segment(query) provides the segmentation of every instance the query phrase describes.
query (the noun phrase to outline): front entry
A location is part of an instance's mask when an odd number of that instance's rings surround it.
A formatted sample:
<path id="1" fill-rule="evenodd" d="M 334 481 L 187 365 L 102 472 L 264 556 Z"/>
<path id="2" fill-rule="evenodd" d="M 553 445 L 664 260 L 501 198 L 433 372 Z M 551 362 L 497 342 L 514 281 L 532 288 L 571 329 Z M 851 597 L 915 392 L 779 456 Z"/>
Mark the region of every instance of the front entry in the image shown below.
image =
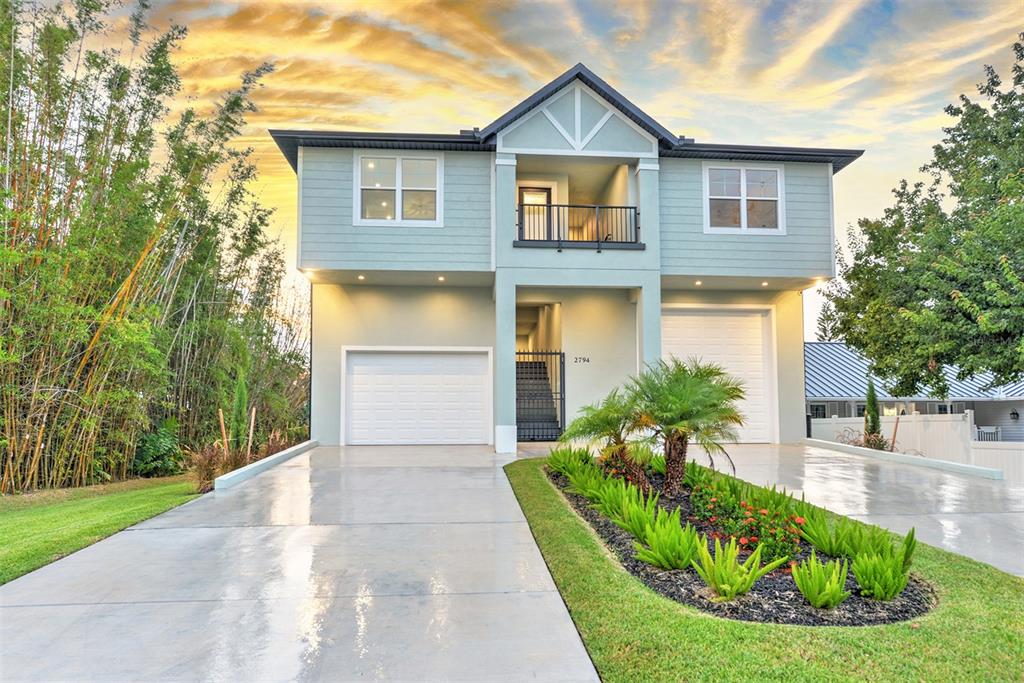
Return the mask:
<path id="1" fill-rule="evenodd" d="M 516 356 L 516 416 L 518 441 L 553 441 L 559 438 L 565 426 L 564 353 L 555 351 L 517 351 Z"/>

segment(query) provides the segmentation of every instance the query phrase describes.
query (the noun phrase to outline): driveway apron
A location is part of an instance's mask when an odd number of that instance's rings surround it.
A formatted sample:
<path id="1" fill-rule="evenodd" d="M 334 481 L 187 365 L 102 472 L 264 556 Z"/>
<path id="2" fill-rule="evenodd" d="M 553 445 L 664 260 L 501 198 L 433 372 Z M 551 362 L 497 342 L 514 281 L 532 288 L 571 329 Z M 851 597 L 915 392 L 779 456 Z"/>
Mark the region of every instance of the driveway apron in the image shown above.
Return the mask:
<path id="1" fill-rule="evenodd" d="M 0 677 L 4 680 L 213 680 L 590 681 L 598 678 L 534 541 L 501 466 L 506 462 L 484 446 L 319 447 L 230 490 L 214 492 L 120 533 L 0 588 Z"/>

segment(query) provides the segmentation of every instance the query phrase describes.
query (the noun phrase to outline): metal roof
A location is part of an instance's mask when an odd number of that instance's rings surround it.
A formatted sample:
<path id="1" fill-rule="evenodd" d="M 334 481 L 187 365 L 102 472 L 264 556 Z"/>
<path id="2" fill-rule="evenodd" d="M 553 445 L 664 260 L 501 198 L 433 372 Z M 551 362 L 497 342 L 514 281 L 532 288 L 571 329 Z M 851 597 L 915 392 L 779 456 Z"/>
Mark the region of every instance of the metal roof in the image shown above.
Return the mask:
<path id="1" fill-rule="evenodd" d="M 495 150 L 494 137 L 497 132 L 536 108 L 547 98 L 574 79 L 580 80 L 659 141 L 659 156 L 701 159 L 831 163 L 833 172 L 837 172 L 861 156 L 864 150 L 740 145 L 696 143 L 691 139 L 674 135 L 582 64 L 578 63 L 483 129 L 466 130 L 458 134 L 379 133 L 356 131 L 269 130 L 271 135 L 293 169 L 297 169 L 298 150 L 299 146 L 452 151 L 474 151 L 487 152 Z"/>
<path id="2" fill-rule="evenodd" d="M 868 361 L 858 353 L 841 342 L 804 342 L 805 395 L 808 400 L 863 400 L 867 394 Z M 949 384 L 949 401 L 997 400 L 1024 397 L 1024 381 L 1004 386 L 990 387 L 993 378 L 990 373 L 979 374 L 964 380 L 957 380 L 957 368 L 947 365 L 943 370 Z M 883 380 L 872 375 L 879 400 L 937 400 L 929 396 L 894 396 L 887 391 Z"/>

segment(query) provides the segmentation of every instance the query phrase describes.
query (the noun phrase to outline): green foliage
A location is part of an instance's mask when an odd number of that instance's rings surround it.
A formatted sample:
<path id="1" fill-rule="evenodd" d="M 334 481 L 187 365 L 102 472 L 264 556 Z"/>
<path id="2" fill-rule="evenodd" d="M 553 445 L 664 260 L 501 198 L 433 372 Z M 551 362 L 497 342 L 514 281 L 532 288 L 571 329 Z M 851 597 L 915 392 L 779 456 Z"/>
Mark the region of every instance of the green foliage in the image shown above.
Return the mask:
<path id="1" fill-rule="evenodd" d="M 807 510 L 804 514 L 805 523 L 801 528 L 801 536 L 817 550 L 834 557 L 849 556 L 847 550 L 850 544 L 850 536 L 855 533 L 856 522 L 845 517 L 839 517 L 830 525 L 827 515 L 821 510 Z"/>
<path id="2" fill-rule="evenodd" d="M 727 454 L 722 443 L 736 440 L 735 428 L 744 422 L 736 406 L 745 395 L 741 383 L 728 375 L 722 367 L 694 359 L 685 362 L 674 358 L 651 365 L 631 381 L 628 389 L 630 402 L 637 412 L 637 426 L 651 430 L 663 441 L 666 466 L 664 490 L 666 495 L 673 496 L 679 493 L 683 484 L 688 447 L 691 441 L 702 447 L 714 464 L 714 456 Z"/>
<path id="3" fill-rule="evenodd" d="M 547 464 L 550 469 L 567 477 L 570 471 L 574 471 L 581 467 L 593 465 L 593 459 L 588 450 L 569 446 L 560 446 L 550 450 L 547 460 Z"/>
<path id="4" fill-rule="evenodd" d="M 801 563 L 794 565 L 792 569 L 792 576 L 799 590 L 813 607 L 831 609 L 844 602 L 852 593 L 845 590 L 848 571 L 848 565 L 846 560 L 833 560 L 823 564 L 817 557 L 813 549 L 810 558 Z"/>
<path id="5" fill-rule="evenodd" d="M 870 435 L 878 435 L 881 431 L 879 406 L 874 382 L 872 378 L 868 376 L 868 381 L 865 410 L 865 439 Z"/>
<path id="6" fill-rule="evenodd" d="M 666 463 L 664 455 L 656 455 L 650 460 L 649 466 L 652 472 L 664 476 L 666 472 Z"/>
<path id="7" fill-rule="evenodd" d="M 628 531 L 635 537 L 642 536 L 646 527 L 654 522 L 657 509 L 658 493 L 647 497 L 635 486 L 617 478 L 609 478 L 596 492 L 594 507 L 618 526 Z"/>
<path id="8" fill-rule="evenodd" d="M 654 454 L 640 442 L 627 442 L 628 437 L 638 429 L 638 416 L 630 397 L 615 389 L 599 402 L 585 406 L 580 409 L 578 417 L 568 425 L 560 438 L 563 443 L 581 439 L 600 444 L 600 460 L 611 475 L 624 476 L 642 490 L 647 491 L 650 487 L 644 468 Z"/>
<path id="9" fill-rule="evenodd" d="M 180 473 L 183 465 L 183 455 L 178 442 L 176 421 L 168 418 L 157 430 L 141 435 L 133 459 L 132 470 L 136 475 L 144 477 L 157 477 L 174 475 Z"/>
<path id="10" fill-rule="evenodd" d="M 693 561 L 697 556 L 698 543 L 706 542 L 689 523 L 682 527 L 680 517 L 680 509 L 676 508 L 672 513 L 660 508 L 652 525 L 648 524 L 634 543 L 637 558 L 654 566 L 668 570 L 682 570 L 690 568 Z"/>
<path id="11" fill-rule="evenodd" d="M 903 591 L 909 581 L 909 572 L 904 570 L 902 558 L 895 554 L 880 554 L 865 553 L 858 555 L 854 558 L 852 567 L 861 595 L 884 601 L 891 600 Z"/>
<path id="12" fill-rule="evenodd" d="M 685 464 L 684 484 L 692 489 L 710 485 L 714 478 L 714 473 L 710 470 L 690 460 Z M 662 474 L 664 474 L 664 460 L 662 457 Z"/>
<path id="13" fill-rule="evenodd" d="M 984 80 L 978 85 L 978 102 L 965 95 L 944 110 L 952 118 L 925 169 L 932 177 L 929 184 L 903 182 L 894 190 L 895 202 L 879 219 L 862 219 L 849 247 L 853 260 L 830 285 L 825 297 L 835 309 L 839 335 L 870 360 L 872 374 L 885 378 L 896 396 L 946 395 L 949 388 L 944 366 L 957 366 L 961 378 L 991 371 L 994 384 L 1008 384 L 1024 378 L 1024 240 L 1020 239 L 1024 213 L 1024 43 L 1013 44 L 1012 78 L 1006 85 L 991 66 L 985 68 Z"/>
<path id="14" fill-rule="evenodd" d="M 565 474 L 569 481 L 568 489 L 572 492 L 582 496 L 591 501 L 597 500 L 608 481 L 600 468 L 593 464 L 583 464 L 571 467 Z"/>
<path id="15" fill-rule="evenodd" d="M 251 189 L 256 176 L 251 151 L 236 145 L 253 107 L 252 94 L 271 67 L 259 66 L 203 113 L 189 107 L 171 119 L 168 107 L 181 85 L 172 57 L 187 32 L 179 25 L 144 41 L 145 2 L 128 22 L 131 42 L 122 53 L 108 38 L 111 30 L 125 18 L 107 3 L 44 3 L 29 9 L 0 2 L 0 50 L 4 67 L 0 85 L 0 162 L 4 180 L 0 208 L 4 235 L 0 249 L 0 448 L 4 453 L 0 492 L 79 485 L 129 475 L 133 453 L 159 451 L 159 433 L 140 443 L 140 436 L 165 417 L 178 419 L 180 443 L 191 448 L 213 440 L 217 432 L 217 407 L 230 409 L 237 367 L 249 370 L 248 404 L 257 409 L 258 442 L 273 432 L 304 433 L 307 373 L 302 307 L 291 308 L 280 287 L 285 268 L 280 246 L 265 236 L 273 218 Z"/>
<path id="16" fill-rule="evenodd" d="M 789 558 L 780 558 L 761 566 L 761 548 L 756 549 L 742 564 L 738 561 L 739 547 L 733 538 L 723 547 L 719 539 L 715 539 L 714 555 L 708 551 L 706 538 L 701 541 L 698 545 L 698 556 L 693 565 L 699 575 L 721 600 L 730 600 L 749 591 L 757 580 L 783 564 Z"/>
<path id="17" fill-rule="evenodd" d="M 240 370 L 235 381 L 234 394 L 230 416 L 229 437 L 232 448 L 240 452 L 245 448 L 249 424 L 248 397 L 248 390 L 244 372 Z"/>

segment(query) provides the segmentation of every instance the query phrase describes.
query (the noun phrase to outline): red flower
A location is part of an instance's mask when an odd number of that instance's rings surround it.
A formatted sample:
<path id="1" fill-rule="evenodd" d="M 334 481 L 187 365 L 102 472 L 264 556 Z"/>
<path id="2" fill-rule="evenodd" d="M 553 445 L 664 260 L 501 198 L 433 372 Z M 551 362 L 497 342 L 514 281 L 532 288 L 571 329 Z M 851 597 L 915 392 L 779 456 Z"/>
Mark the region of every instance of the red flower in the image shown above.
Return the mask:
<path id="1" fill-rule="evenodd" d="M 768 510 L 766 509 L 762 509 L 759 511 L 761 515 L 768 515 Z"/>
<path id="2" fill-rule="evenodd" d="M 801 525 L 805 524 L 805 519 L 802 517 L 799 516 L 795 517 L 794 522 L 799 525 Z"/>
<path id="3" fill-rule="evenodd" d="M 758 541 L 758 537 L 756 536 L 751 536 L 749 540 L 750 540 L 751 543 L 757 543 Z"/>
<path id="4" fill-rule="evenodd" d="M 717 519 L 717 517 L 716 516 L 712 516 L 709 521 L 711 522 L 715 522 Z"/>
<path id="5" fill-rule="evenodd" d="M 745 537 L 741 537 L 738 542 L 742 545 L 747 545 L 749 540 L 749 539 Z"/>
<path id="6" fill-rule="evenodd" d="M 717 497 L 713 497 L 709 499 L 711 502 L 715 502 L 717 501 Z"/>

